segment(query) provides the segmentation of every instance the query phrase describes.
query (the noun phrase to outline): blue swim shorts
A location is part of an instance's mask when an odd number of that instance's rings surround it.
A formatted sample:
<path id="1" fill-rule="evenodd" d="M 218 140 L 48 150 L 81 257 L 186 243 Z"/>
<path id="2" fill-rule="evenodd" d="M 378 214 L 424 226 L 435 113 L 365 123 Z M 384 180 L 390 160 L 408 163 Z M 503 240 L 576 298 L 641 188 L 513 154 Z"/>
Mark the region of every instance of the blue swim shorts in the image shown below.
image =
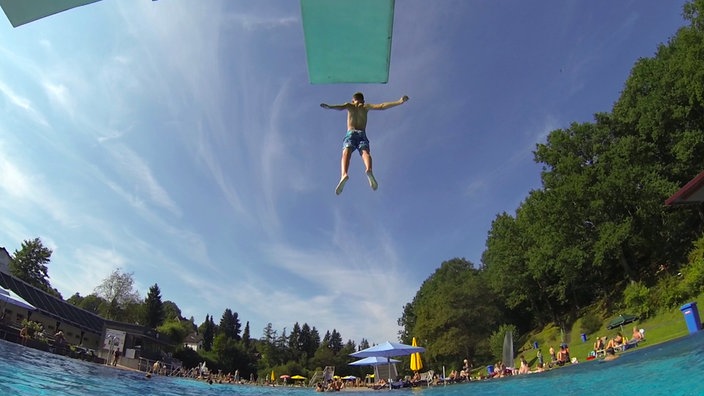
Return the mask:
<path id="1" fill-rule="evenodd" d="M 348 130 L 346 135 L 343 141 L 343 148 L 351 148 L 353 152 L 355 150 L 359 150 L 361 156 L 363 150 L 370 150 L 369 140 L 367 138 L 365 131 L 359 130 Z"/>

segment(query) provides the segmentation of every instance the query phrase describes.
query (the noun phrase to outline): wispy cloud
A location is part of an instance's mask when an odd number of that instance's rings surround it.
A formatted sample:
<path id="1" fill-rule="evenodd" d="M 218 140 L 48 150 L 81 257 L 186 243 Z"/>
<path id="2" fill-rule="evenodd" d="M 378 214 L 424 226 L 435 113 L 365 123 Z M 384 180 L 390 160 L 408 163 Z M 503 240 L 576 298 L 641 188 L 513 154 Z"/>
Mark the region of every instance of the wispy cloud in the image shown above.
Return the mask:
<path id="1" fill-rule="evenodd" d="M 274 17 L 252 14 L 228 13 L 225 18 L 225 21 L 235 23 L 239 25 L 246 30 L 250 31 L 269 30 L 285 27 L 291 27 L 292 25 L 300 23 L 300 19 L 296 16 L 286 16 Z"/>
<path id="2" fill-rule="evenodd" d="M 177 216 L 181 216 L 181 210 L 157 180 L 146 161 L 142 158 L 133 150 L 122 144 L 114 144 L 109 147 L 108 151 L 124 177 L 123 180 L 129 183 L 130 181 L 134 183 L 134 194 L 138 197 L 145 193 L 152 203 L 168 211 Z"/>
<path id="3" fill-rule="evenodd" d="M 84 296 L 92 293 L 96 287 L 112 273 L 116 269 L 120 268 L 124 270 L 128 260 L 114 250 L 88 244 L 78 247 L 73 248 L 67 255 L 66 259 L 72 263 L 71 267 L 63 267 L 59 266 L 51 268 L 52 278 L 52 284 L 64 290 L 69 290 L 77 292 Z M 70 296 L 63 296 L 67 298 Z"/>
<path id="4" fill-rule="evenodd" d="M 16 213 L 25 213 L 29 216 L 35 218 L 45 215 L 66 227 L 71 227 L 75 224 L 66 205 L 57 198 L 55 193 L 51 190 L 51 186 L 40 173 L 31 173 L 29 164 L 16 161 L 10 153 L 3 150 L 2 142 L 0 142 L 0 175 L 2 175 L 2 183 L 0 183 L 0 191 L 4 191 L 5 198 L 0 205 Z"/>
<path id="5" fill-rule="evenodd" d="M 18 94 L 4 82 L 0 80 L 0 91 L 5 97 L 9 103 L 18 108 L 34 122 L 42 126 L 48 126 L 48 123 L 43 115 L 35 108 L 30 100 Z"/>

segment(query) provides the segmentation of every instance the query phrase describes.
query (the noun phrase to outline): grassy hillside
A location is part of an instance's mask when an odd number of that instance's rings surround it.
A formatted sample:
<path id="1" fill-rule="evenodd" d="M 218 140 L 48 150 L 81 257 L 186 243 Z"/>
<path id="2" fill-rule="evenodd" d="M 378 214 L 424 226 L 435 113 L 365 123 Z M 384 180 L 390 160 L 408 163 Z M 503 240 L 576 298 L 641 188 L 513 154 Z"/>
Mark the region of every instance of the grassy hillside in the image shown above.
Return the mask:
<path id="1" fill-rule="evenodd" d="M 587 341 L 583 342 L 581 338 L 581 319 L 576 321 L 572 328 L 563 335 L 558 327 L 553 325 L 544 328 L 537 332 L 522 337 L 523 344 L 515 346 L 516 357 L 523 354 L 533 367 L 537 361 L 536 355 L 537 351 L 533 347 L 533 342 L 538 342 L 540 348 L 546 361 L 550 359 L 548 351 L 551 346 L 558 350 L 563 339 L 569 344 L 570 356 L 577 357 L 580 362 L 585 361 L 597 337 L 607 336 L 609 339 L 613 338 L 620 329 L 607 330 L 606 325 L 612 316 L 604 318 L 602 327 L 596 332 L 592 334 L 587 334 Z M 645 348 L 680 337 L 687 335 L 688 331 L 682 312 L 677 307 L 647 319 L 630 324 L 624 326 L 622 334 L 630 339 L 632 331 L 634 325 L 645 330 L 646 341 L 640 344 L 638 348 Z M 704 317 L 704 293 L 694 300 L 700 313 L 700 318 Z"/>

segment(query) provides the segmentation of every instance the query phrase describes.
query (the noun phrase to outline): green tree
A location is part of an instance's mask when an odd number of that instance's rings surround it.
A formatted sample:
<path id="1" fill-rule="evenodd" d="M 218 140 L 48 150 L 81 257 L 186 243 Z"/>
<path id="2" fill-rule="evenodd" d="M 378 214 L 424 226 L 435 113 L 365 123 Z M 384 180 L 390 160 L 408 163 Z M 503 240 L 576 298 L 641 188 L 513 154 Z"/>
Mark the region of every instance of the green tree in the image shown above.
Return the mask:
<path id="1" fill-rule="evenodd" d="M 280 348 L 278 342 L 280 338 L 277 331 L 273 327 L 272 323 L 268 323 L 266 327 L 264 328 L 262 336 L 259 343 L 257 343 L 257 348 L 261 356 L 260 364 L 260 368 L 265 369 L 274 367 L 284 362 L 283 356 L 283 352 Z"/>
<path id="2" fill-rule="evenodd" d="M 124 320 L 128 316 L 138 319 L 140 315 L 134 310 L 138 310 L 141 304 L 138 292 L 134 288 L 134 277 L 133 273 L 124 273 L 118 268 L 111 273 L 102 283 L 95 288 L 94 293 L 105 300 L 105 304 L 101 308 L 101 312 L 105 318 L 119 321 Z"/>
<path id="3" fill-rule="evenodd" d="M 424 282 L 411 303 L 405 306 L 403 315 L 399 322 L 404 328 L 403 334 L 408 338 L 401 338 L 404 343 L 411 343 L 409 337 L 415 337 L 422 346 L 426 347 L 425 357 L 431 365 L 443 365 L 454 367 L 465 358 L 482 360 L 490 355 L 486 340 L 502 317 L 502 311 L 499 301 L 489 287 L 480 270 L 473 268 L 472 264 L 464 259 L 457 258 L 445 262 Z"/>
<path id="4" fill-rule="evenodd" d="M 300 349 L 306 358 L 311 358 L 315 353 L 319 346 L 321 341 L 320 336 L 316 328 L 304 323 L 301 327 L 300 333 L 299 340 Z"/>
<path id="5" fill-rule="evenodd" d="M 241 343 L 228 336 L 225 333 L 221 332 L 215 337 L 213 349 L 218 357 L 218 361 L 222 366 L 223 371 L 232 373 L 237 369 L 245 368 L 250 366 L 248 354 Z"/>
<path id="6" fill-rule="evenodd" d="M 223 333 L 228 337 L 239 342 L 240 338 L 241 324 L 239 321 L 238 314 L 227 308 L 224 312 L 220 320 L 219 327 L 219 332 Z"/>
<path id="7" fill-rule="evenodd" d="M 145 312 L 144 323 L 147 327 L 156 328 L 164 323 L 165 315 L 164 304 L 162 303 L 160 291 L 157 283 L 150 287 L 144 302 L 145 306 Z M 171 320 L 177 319 L 179 318 L 171 318 Z"/>
<path id="8" fill-rule="evenodd" d="M 157 332 L 163 335 L 175 345 L 182 345 L 185 339 L 190 333 L 190 326 L 188 322 L 182 322 L 174 320 L 166 320 L 163 324 L 156 327 Z"/>
<path id="9" fill-rule="evenodd" d="M 337 354 L 341 351 L 343 347 L 343 343 L 341 334 L 334 329 L 333 328 L 332 332 L 327 332 L 325 338 L 324 336 L 323 344 L 333 352 L 333 354 Z"/>
<path id="10" fill-rule="evenodd" d="M 250 331 L 249 321 L 247 321 L 245 325 L 245 326 L 242 337 L 242 343 L 246 350 L 249 350 L 250 346 L 251 346 Z"/>
<path id="11" fill-rule="evenodd" d="M 44 291 L 54 294 L 50 285 L 47 265 L 50 261 L 52 250 L 44 246 L 42 242 L 38 237 L 33 240 L 26 240 L 22 242 L 21 249 L 15 251 L 9 263 L 9 270 L 12 275 Z"/>
<path id="12" fill-rule="evenodd" d="M 210 351 L 212 348 L 214 339 L 215 331 L 215 325 L 213 320 L 211 316 L 207 315 L 203 324 L 199 327 L 199 331 L 203 334 L 203 347 L 205 351 Z"/>
<path id="13" fill-rule="evenodd" d="M 99 315 L 101 305 L 105 304 L 105 300 L 95 294 L 90 294 L 86 297 L 82 297 L 79 293 L 75 293 L 66 301 L 69 303 L 85 310 L 94 314 Z"/>
<path id="14" fill-rule="evenodd" d="M 179 320 L 183 319 L 181 311 L 179 307 L 172 301 L 168 300 L 163 302 L 163 306 L 164 316 L 165 320 Z M 190 323 L 194 323 L 194 319 L 191 317 Z"/>
<path id="15" fill-rule="evenodd" d="M 287 345 L 290 350 L 292 355 L 292 359 L 298 361 L 304 355 L 302 342 L 301 335 L 302 330 L 298 322 L 296 322 L 293 327 L 287 341 Z"/>

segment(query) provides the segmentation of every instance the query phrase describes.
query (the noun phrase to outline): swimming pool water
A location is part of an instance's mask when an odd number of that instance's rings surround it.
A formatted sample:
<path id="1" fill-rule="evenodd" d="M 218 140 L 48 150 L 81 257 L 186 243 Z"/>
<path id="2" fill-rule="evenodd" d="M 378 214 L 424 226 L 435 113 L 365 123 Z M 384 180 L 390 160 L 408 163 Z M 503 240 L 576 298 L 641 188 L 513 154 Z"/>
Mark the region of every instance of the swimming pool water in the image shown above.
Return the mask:
<path id="1" fill-rule="evenodd" d="M 390 391 L 395 393 L 431 396 L 466 395 L 534 395 L 540 394 L 579 395 L 704 395 L 704 330 L 695 334 L 651 347 L 641 347 L 613 361 L 591 361 L 568 366 L 547 372 L 464 384 Z M 145 378 L 143 373 L 127 371 L 43 352 L 0 340 L 0 395 L 87 395 L 108 394 L 145 396 L 150 395 L 299 395 L 315 393 L 311 388 L 264 387 L 226 384 L 209 384 L 188 379 L 155 376 L 150 379 Z M 388 391 L 363 391 L 348 394 L 364 396 Z"/>

